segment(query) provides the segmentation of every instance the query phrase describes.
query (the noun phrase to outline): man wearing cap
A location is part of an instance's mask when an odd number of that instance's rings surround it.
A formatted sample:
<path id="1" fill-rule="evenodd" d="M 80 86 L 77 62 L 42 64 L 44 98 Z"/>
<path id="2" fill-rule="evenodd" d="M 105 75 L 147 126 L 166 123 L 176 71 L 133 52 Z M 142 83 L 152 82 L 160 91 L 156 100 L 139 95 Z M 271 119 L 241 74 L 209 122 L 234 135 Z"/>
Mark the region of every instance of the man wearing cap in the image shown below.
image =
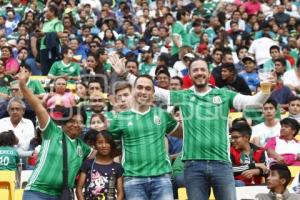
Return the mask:
<path id="1" fill-rule="evenodd" d="M 144 74 L 149 75 L 149 74 L 151 70 L 151 69 L 156 67 L 156 63 L 153 63 L 153 54 L 150 48 L 150 46 L 145 46 L 141 49 L 142 57 L 142 61 L 144 62 L 140 63 L 139 68 L 139 74 L 144 75 Z"/>
<path id="2" fill-rule="evenodd" d="M 256 70 L 257 70 L 256 62 L 252 56 L 247 56 L 243 58 L 242 61 L 243 62 L 245 66 L 245 70 L 240 73 L 239 76 L 241 76 L 246 82 L 251 91 L 252 92 L 256 92 L 258 85 L 259 87 L 260 82 L 258 74 Z"/>

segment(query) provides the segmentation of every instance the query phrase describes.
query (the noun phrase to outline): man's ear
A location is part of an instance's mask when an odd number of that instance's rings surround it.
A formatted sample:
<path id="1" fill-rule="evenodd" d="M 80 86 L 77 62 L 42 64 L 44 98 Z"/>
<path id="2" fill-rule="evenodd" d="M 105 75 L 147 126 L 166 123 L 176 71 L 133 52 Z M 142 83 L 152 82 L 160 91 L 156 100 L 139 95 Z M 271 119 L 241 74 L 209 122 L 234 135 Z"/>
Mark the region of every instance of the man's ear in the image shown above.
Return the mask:
<path id="1" fill-rule="evenodd" d="M 280 181 L 282 185 L 285 185 L 286 183 L 286 179 L 282 178 L 281 177 Z"/>

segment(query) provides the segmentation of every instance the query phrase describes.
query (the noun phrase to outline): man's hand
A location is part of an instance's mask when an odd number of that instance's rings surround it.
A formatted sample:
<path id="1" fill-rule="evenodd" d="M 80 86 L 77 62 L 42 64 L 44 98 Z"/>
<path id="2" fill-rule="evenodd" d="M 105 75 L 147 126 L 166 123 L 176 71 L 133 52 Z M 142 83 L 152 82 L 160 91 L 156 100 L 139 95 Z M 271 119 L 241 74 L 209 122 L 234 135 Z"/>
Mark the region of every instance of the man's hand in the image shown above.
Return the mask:
<path id="1" fill-rule="evenodd" d="M 286 164 L 284 158 L 282 156 L 278 155 L 276 158 L 276 161 L 281 164 Z"/>
<path id="2" fill-rule="evenodd" d="M 258 169 L 249 169 L 251 170 L 247 170 L 243 172 L 242 173 L 241 175 L 248 179 L 251 179 L 252 177 L 260 174 L 260 170 Z"/>
<path id="3" fill-rule="evenodd" d="M 118 54 L 116 53 L 111 53 L 113 54 L 109 55 L 109 60 L 112 65 L 112 66 L 114 70 L 117 74 L 117 75 L 121 76 L 125 74 L 126 72 L 125 64 L 126 60 L 125 58 L 120 59 Z"/>
<path id="4" fill-rule="evenodd" d="M 25 68 L 21 68 L 20 71 L 16 76 L 16 78 L 17 78 L 19 82 L 19 86 L 22 87 L 22 86 L 26 86 L 27 78 L 25 71 Z"/>

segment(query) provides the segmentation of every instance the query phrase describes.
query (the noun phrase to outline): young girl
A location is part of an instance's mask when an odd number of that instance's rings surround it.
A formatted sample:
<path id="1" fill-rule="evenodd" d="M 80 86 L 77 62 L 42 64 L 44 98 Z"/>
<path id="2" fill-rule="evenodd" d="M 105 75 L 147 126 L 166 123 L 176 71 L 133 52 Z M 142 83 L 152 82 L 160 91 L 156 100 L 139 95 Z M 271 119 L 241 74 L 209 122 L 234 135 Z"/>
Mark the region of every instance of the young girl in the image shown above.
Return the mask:
<path id="1" fill-rule="evenodd" d="M 110 134 L 104 132 L 100 132 L 96 137 L 95 149 L 97 150 L 97 154 L 95 160 L 86 160 L 81 167 L 79 179 L 76 190 L 76 193 L 78 200 L 90 200 L 115 199 L 120 200 L 124 198 L 123 183 L 123 179 L 122 175 L 123 173 L 123 169 L 121 165 L 117 163 L 113 162 L 113 156 L 115 149 L 115 144 Z M 83 188 L 85 188 L 85 193 L 82 192 Z"/>
<path id="2" fill-rule="evenodd" d="M 0 133 L 0 170 L 6 170 L 15 171 L 17 170 L 17 166 L 19 162 L 19 157 L 18 153 L 14 147 L 18 142 L 17 143 L 17 139 L 13 131 L 9 130 L 10 131 L 7 131 Z"/>
<path id="3" fill-rule="evenodd" d="M 90 128 L 95 130 L 99 132 L 107 129 L 107 121 L 105 117 L 103 116 L 105 115 L 99 114 L 94 114 L 91 116 L 90 127 Z"/>

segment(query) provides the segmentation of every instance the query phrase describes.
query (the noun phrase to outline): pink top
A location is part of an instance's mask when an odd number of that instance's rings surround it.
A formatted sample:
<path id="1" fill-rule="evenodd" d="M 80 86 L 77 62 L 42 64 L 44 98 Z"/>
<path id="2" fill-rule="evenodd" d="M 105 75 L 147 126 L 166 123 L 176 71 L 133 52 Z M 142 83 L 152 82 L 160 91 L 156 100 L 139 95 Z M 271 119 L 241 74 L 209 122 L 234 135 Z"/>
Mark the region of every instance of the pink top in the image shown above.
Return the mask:
<path id="1" fill-rule="evenodd" d="M 6 71 L 14 71 L 18 72 L 19 70 L 19 64 L 16 59 L 15 59 L 12 57 L 11 57 L 4 62 L 5 70 Z"/>
<path id="2" fill-rule="evenodd" d="M 296 140 L 292 139 L 294 140 L 287 141 L 278 137 L 274 137 L 270 138 L 265 146 L 266 149 L 271 149 L 273 150 L 284 158 L 286 164 L 289 165 L 293 165 L 300 166 L 300 161 L 299 161 L 295 159 L 297 154 L 300 153 L 300 143 Z"/>
<path id="3" fill-rule="evenodd" d="M 249 15 L 253 14 L 257 14 L 258 12 L 259 10 L 260 12 L 261 5 L 258 1 L 255 3 L 248 1 L 244 3 L 243 6 L 244 7 L 247 14 Z"/>
<path id="4" fill-rule="evenodd" d="M 49 94 L 48 93 L 45 97 L 45 99 L 49 98 L 48 99 L 46 103 L 46 107 L 49 108 L 53 108 L 57 105 L 61 105 L 65 107 L 71 107 L 75 105 L 75 99 L 74 95 L 70 92 L 66 92 L 62 95 L 58 94 L 55 93 L 52 97 L 48 98 Z"/>

